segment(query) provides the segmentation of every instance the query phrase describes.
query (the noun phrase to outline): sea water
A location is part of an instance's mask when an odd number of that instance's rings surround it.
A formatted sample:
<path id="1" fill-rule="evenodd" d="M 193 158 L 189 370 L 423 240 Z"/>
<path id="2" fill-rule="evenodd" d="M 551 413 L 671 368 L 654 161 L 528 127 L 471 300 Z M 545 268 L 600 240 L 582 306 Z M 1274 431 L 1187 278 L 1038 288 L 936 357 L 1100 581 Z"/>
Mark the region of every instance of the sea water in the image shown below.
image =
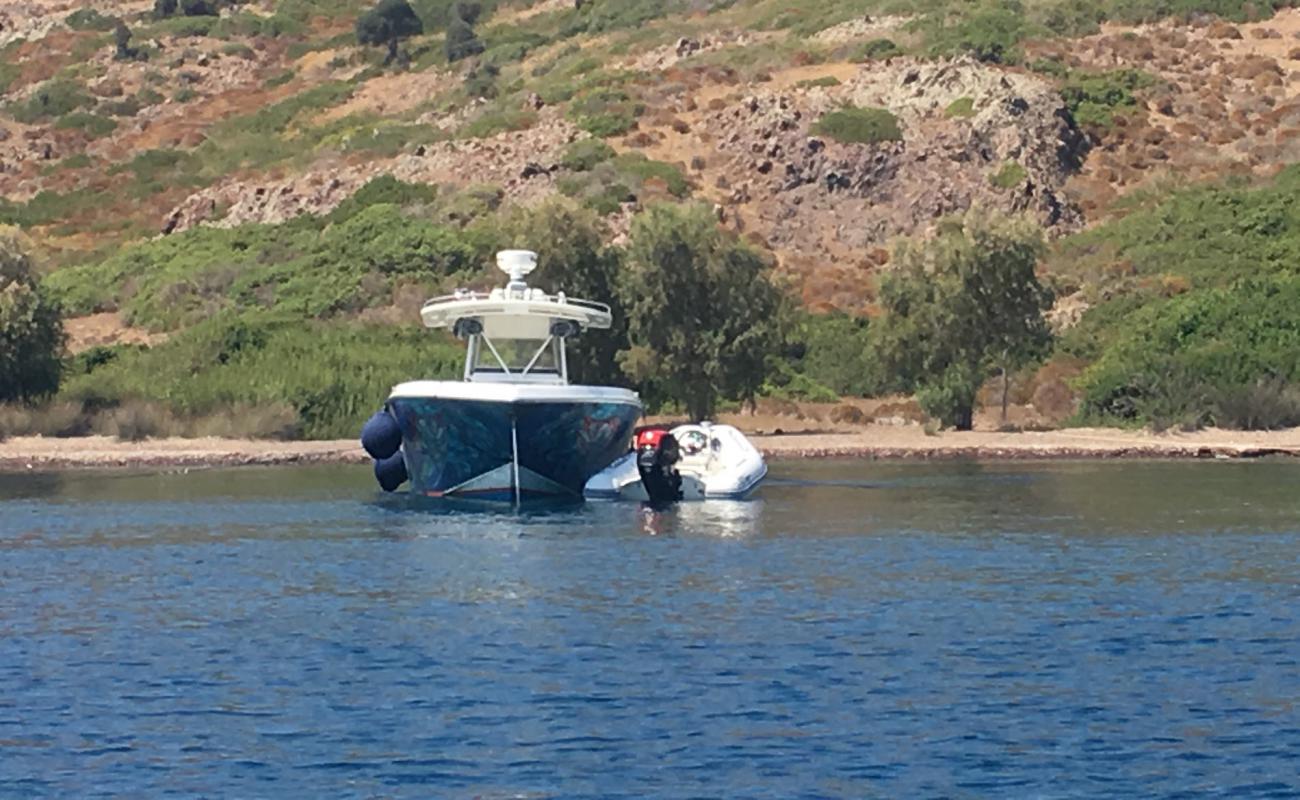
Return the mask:
<path id="1" fill-rule="evenodd" d="M 0 797 L 769 797 L 1288 797 L 1300 792 L 1300 464 L 1285 462 L 878 463 L 780 462 L 754 502 L 694 504 L 657 512 L 629 503 L 487 509 L 380 496 L 364 467 L 214 470 L 153 474 L 73 473 L 0 476 Z"/>

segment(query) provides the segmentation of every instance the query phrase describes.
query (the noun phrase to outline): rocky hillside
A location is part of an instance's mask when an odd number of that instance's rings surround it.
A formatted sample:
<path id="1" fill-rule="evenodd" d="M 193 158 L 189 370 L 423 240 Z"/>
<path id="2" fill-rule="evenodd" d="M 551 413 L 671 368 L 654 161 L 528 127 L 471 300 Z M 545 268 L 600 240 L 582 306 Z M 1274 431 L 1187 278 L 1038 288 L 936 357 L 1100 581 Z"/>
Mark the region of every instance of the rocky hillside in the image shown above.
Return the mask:
<path id="1" fill-rule="evenodd" d="M 681 173 L 693 193 L 715 202 L 723 219 L 766 243 L 801 280 L 806 301 L 853 308 L 864 304 L 862 274 L 880 263 L 891 238 L 921 232 L 937 218 L 975 204 L 1033 213 L 1054 234 L 1076 230 L 1108 214 L 1120 195 L 1167 178 L 1204 179 L 1232 172 L 1265 173 L 1294 159 L 1300 116 L 1297 100 L 1300 12 L 1240 25 L 1208 17 L 1124 27 L 1107 23 L 1098 32 L 1071 40 L 1026 38 L 1013 65 L 962 54 L 931 56 L 916 17 L 875 15 L 846 6 L 827 16 L 827 27 L 768 19 L 766 4 L 739 3 L 712 12 L 633 2 L 596 4 L 608 15 L 631 14 L 637 28 L 580 31 L 566 2 L 496 8 L 475 26 L 487 51 L 480 57 L 447 64 L 433 8 L 426 34 L 403 43 L 413 60 L 403 67 L 383 67 L 382 48 L 360 48 L 351 33 L 360 3 L 262 3 L 225 7 L 215 16 L 154 18 L 149 3 L 29 0 L 7 5 L 0 20 L 4 117 L 0 119 L 0 176 L 7 216 L 37 230 L 61 262 L 139 237 L 174 233 L 198 224 L 230 226 L 328 212 L 369 179 L 387 173 L 409 182 L 456 186 L 491 184 L 502 190 L 505 203 L 528 203 L 566 188 L 563 152 L 578 139 L 601 135 L 618 152 L 640 153 Z M 846 105 L 884 109 L 895 117 L 899 136 L 868 142 L 841 141 L 815 131 L 825 113 Z M 619 199 L 623 216 L 664 191 L 654 183 Z M 112 27 L 120 18 L 132 34 L 126 48 L 116 48 Z M 102 202 L 125 189 L 129 202 Z"/>
<path id="2" fill-rule="evenodd" d="M 391 176 L 441 223 L 456 225 L 563 194 L 605 216 L 616 240 L 647 203 L 695 198 L 713 203 L 720 220 L 770 251 L 807 308 L 872 314 L 879 274 L 897 237 L 924 235 L 943 217 L 977 206 L 1031 214 L 1059 242 L 1093 242 L 1085 249 L 1063 244 L 1049 261 L 1060 291 L 1055 320 L 1069 327 L 1100 301 L 1155 286 L 1098 230 L 1183 188 L 1231 179 L 1263 182 L 1296 159 L 1300 140 L 1300 12 L 1258 3 L 1186 3 L 1176 18 L 1139 3 L 901 3 L 888 0 L 542 0 L 538 2 L 411 0 L 424 32 L 401 40 L 394 60 L 384 45 L 359 45 L 355 23 L 373 4 L 359 0 L 157 0 L 14 0 L 0 9 L 0 222 L 21 225 L 38 242 L 49 270 L 91 269 L 64 283 L 75 348 L 120 342 L 157 344 L 223 303 L 211 299 L 237 285 L 244 267 L 219 254 L 144 301 L 139 289 L 162 272 L 136 273 L 114 260 L 129 244 L 162 241 L 197 229 L 244 229 L 330 215 L 381 176 Z M 385 284 L 374 297 L 340 304 L 330 313 L 377 319 L 385 304 L 406 309 L 419 287 Z M 198 296 L 194 313 L 152 315 L 130 309 Z M 267 252 L 261 260 L 295 265 L 294 254 Z M 274 305 L 272 288 L 255 295 Z M 1180 290 L 1164 276 L 1166 295 Z"/>

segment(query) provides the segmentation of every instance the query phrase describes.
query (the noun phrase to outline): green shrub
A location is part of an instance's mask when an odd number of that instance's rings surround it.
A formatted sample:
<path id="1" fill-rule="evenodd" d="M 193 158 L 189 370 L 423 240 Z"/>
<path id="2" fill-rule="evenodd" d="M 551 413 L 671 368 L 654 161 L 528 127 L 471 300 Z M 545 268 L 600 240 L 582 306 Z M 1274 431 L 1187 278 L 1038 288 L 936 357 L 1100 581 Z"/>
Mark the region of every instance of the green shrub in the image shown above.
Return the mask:
<path id="1" fill-rule="evenodd" d="M 605 32 L 634 29 L 681 9 L 683 5 L 679 0 L 591 0 L 582 4 L 578 12 L 568 19 L 561 33 L 565 38 L 582 33 L 596 34 Z"/>
<path id="2" fill-rule="evenodd" d="M 1300 319 L 1295 312 L 1295 301 L 1300 295 L 1300 277 L 1295 274 L 1244 280 L 1225 288 L 1202 289 L 1147 306 L 1127 316 L 1123 329 L 1081 377 L 1084 415 L 1112 421 L 1153 423 L 1160 427 L 1185 421 L 1202 422 L 1221 414 L 1225 423 L 1238 426 L 1272 424 L 1287 412 L 1286 403 L 1294 396 L 1286 386 L 1300 382 Z M 1266 412 L 1262 407 L 1267 404 L 1275 410 Z"/>
<path id="3" fill-rule="evenodd" d="M 947 118 L 968 118 L 974 116 L 974 102 L 971 97 L 965 96 L 958 98 L 947 106 L 944 113 Z"/>
<path id="4" fill-rule="evenodd" d="M 201 15 L 197 16 L 174 16 L 152 22 L 141 31 L 141 38 L 180 37 L 208 37 L 217 25 L 219 20 L 216 16 Z"/>
<path id="5" fill-rule="evenodd" d="M 954 21 L 946 7 L 918 19 L 911 26 L 922 31 L 933 55 L 969 54 L 982 61 L 997 63 L 1015 63 L 1020 59 L 1019 43 L 1024 39 L 1042 30 L 1030 22 L 1018 0 L 995 0 L 970 7 L 963 7 Z"/>
<path id="6" fill-rule="evenodd" d="M 342 149 L 346 152 L 364 152 L 382 156 L 394 155 L 411 146 L 436 142 L 446 138 L 446 134 L 434 126 L 419 124 L 386 124 L 374 122 L 369 124 L 359 125 L 359 129 L 349 131 L 342 143 Z"/>
<path id="7" fill-rule="evenodd" d="M 65 17 L 65 23 L 73 30 L 106 32 L 112 30 L 116 22 L 116 17 L 104 15 L 94 8 L 81 8 Z"/>
<path id="8" fill-rule="evenodd" d="M 5 49 L 0 49 L 0 94 L 8 92 L 12 84 L 21 75 L 21 68 L 15 63 L 10 63 L 7 59 L 8 54 Z"/>
<path id="9" fill-rule="evenodd" d="M 98 109 L 100 111 L 111 116 L 120 117 L 133 117 L 143 108 L 139 98 L 135 96 L 128 96 L 121 100 L 102 103 Z"/>
<path id="10" fill-rule="evenodd" d="M 613 148 L 600 139 L 594 138 L 578 139 L 569 145 L 562 156 L 560 162 L 563 167 L 573 171 L 589 171 L 599 164 L 611 160 L 616 154 Z"/>
<path id="11" fill-rule="evenodd" d="M 1076 74 L 1069 78 L 1060 91 L 1068 109 L 1078 124 L 1085 127 L 1108 128 L 1114 123 L 1114 115 L 1136 108 L 1137 103 L 1133 92 L 1153 85 L 1155 81 L 1149 74 L 1133 69 L 1123 69 L 1099 74 Z"/>
<path id="12" fill-rule="evenodd" d="M 650 159 L 639 153 L 631 152 L 617 155 L 612 162 L 615 169 L 623 176 L 631 176 L 637 183 L 642 185 L 651 180 L 661 181 L 671 195 L 677 198 L 686 198 L 690 193 L 690 184 L 681 170 L 674 165 Z"/>
<path id="13" fill-rule="evenodd" d="M 1274 377 L 1264 377 L 1252 384 L 1220 390 L 1212 397 L 1212 415 L 1216 425 L 1224 428 L 1242 430 L 1275 430 L 1300 426 L 1300 384 L 1292 384 Z"/>
<path id="14" fill-rule="evenodd" d="M 103 193 L 97 189 L 84 188 L 63 192 L 43 190 L 24 203 L 10 203 L 0 196 L 0 223 L 8 223 L 26 228 L 53 223 L 103 206 Z"/>
<path id="15" fill-rule="evenodd" d="M 401 181 L 389 174 L 384 174 L 370 180 L 331 212 L 325 219 L 331 223 L 344 221 L 356 215 L 368 207 L 383 204 L 401 207 L 431 203 L 438 196 L 436 187 L 424 184 L 414 184 Z"/>
<path id="16" fill-rule="evenodd" d="M 495 108 L 481 114 L 458 131 L 458 137 L 473 139 L 487 138 L 505 132 L 529 129 L 538 122 L 537 113 L 529 109 L 507 108 Z"/>
<path id="17" fill-rule="evenodd" d="M 839 79 L 832 75 L 828 75 L 817 78 L 799 81 L 794 85 L 798 88 L 806 89 L 838 86 L 842 83 Z"/>
<path id="18" fill-rule="evenodd" d="M 1060 79 L 1064 79 L 1068 77 L 1070 73 L 1069 67 L 1058 59 L 1040 58 L 1028 64 L 1028 68 L 1032 71 L 1041 74 Z"/>
<path id="19" fill-rule="evenodd" d="M 255 58 L 255 53 L 252 48 L 242 43 L 232 42 L 222 46 L 221 51 L 223 55 L 232 56 L 251 60 Z"/>
<path id="20" fill-rule="evenodd" d="M 482 63 L 467 71 L 464 80 L 465 93 L 472 98 L 494 98 L 498 95 L 497 82 L 501 70 L 493 63 Z"/>
<path id="21" fill-rule="evenodd" d="M 546 44 L 548 37 L 520 28 L 498 28 L 491 29 L 485 37 L 489 44 L 482 56 L 482 62 L 500 66 L 521 62 L 533 50 Z"/>
<path id="22" fill-rule="evenodd" d="M 848 54 L 847 59 L 856 62 L 861 62 L 881 60 L 902 55 L 903 51 L 896 43 L 887 38 L 875 38 L 855 46 Z"/>
<path id="23" fill-rule="evenodd" d="M 27 401 L 48 396 L 58 388 L 62 369 L 60 356 L 63 349 L 64 335 L 61 310 L 37 277 L 31 242 L 16 228 L 0 225 L 0 402 Z"/>
<path id="24" fill-rule="evenodd" d="M 263 136 L 282 133 L 287 130 L 298 116 L 321 111 L 343 102 L 350 97 L 355 88 L 353 83 L 341 81 L 324 83 L 299 93 L 249 115 L 227 119 L 217 126 L 217 141 L 225 134 L 248 133 Z"/>
<path id="25" fill-rule="evenodd" d="M 682 171 L 676 166 L 652 160 L 639 153 L 623 153 L 609 159 L 595 162 L 588 168 L 564 175 L 557 180 L 557 187 L 562 194 L 578 200 L 599 214 L 606 215 L 618 212 L 624 203 L 646 200 L 653 197 L 655 190 L 661 195 L 665 192 L 672 197 L 680 199 L 690 196 L 691 187 Z M 652 181 L 660 185 L 651 188 L 646 185 Z"/>
<path id="26" fill-rule="evenodd" d="M 846 107 L 828 113 L 822 116 L 813 127 L 814 132 L 843 143 L 874 143 L 902 140 L 903 136 L 895 116 L 884 108 L 869 108 Z"/>
<path id="27" fill-rule="evenodd" d="M 81 130 L 90 138 L 98 138 L 110 134 L 117 126 L 116 122 L 110 118 L 84 112 L 75 112 L 59 117 L 54 126 L 59 129 L 66 129 Z"/>
<path id="28" fill-rule="evenodd" d="M 927 416 L 945 426 L 955 427 L 960 430 L 970 430 L 972 421 L 971 412 L 974 405 L 977 391 L 982 381 L 966 365 L 952 364 L 938 376 L 918 386 L 915 400 Z"/>
<path id="29" fill-rule="evenodd" d="M 77 153 L 62 159 L 59 163 L 60 169 L 67 169 L 72 170 L 88 168 L 93 162 L 89 155 L 85 153 Z"/>
<path id="30" fill-rule="evenodd" d="M 788 29 L 794 38 L 805 39 L 825 29 L 879 10 L 881 5 L 875 0 L 837 0 L 837 2 L 789 2 L 757 6 L 759 14 L 751 24 L 756 28 L 769 30 Z"/>
<path id="31" fill-rule="evenodd" d="M 786 395 L 811 400 L 833 400 L 844 395 L 871 396 L 886 393 L 893 389 L 877 356 L 868 320 L 840 313 L 818 314 L 802 312 L 797 316 L 791 338 L 794 345 L 790 360 L 794 375 L 804 376 L 812 385 L 825 387 L 832 393 L 832 397 L 816 397 L 805 391 L 786 391 Z"/>
<path id="32" fill-rule="evenodd" d="M 304 318 L 322 318 L 352 314 L 390 302 L 395 284 L 415 282 L 432 288 L 476 269 L 486 257 L 484 244 L 462 231 L 405 215 L 399 206 L 385 202 L 362 206 L 364 196 L 350 206 L 354 214 L 322 220 L 303 216 L 281 226 L 247 225 L 227 230 L 203 227 L 123 248 L 101 261 L 57 270 L 46 279 L 49 288 L 72 314 L 119 308 L 130 323 L 158 330 L 176 330 L 227 310 L 263 308 Z M 413 187 L 384 183 L 367 190 L 370 197 L 424 194 Z"/>
<path id="33" fill-rule="evenodd" d="M 185 418 L 214 415 L 238 406 L 291 409 L 302 434 L 309 438 L 349 438 L 355 436 L 367 417 L 381 404 L 394 384 L 415 378 L 450 378 L 459 374 L 463 349 L 444 335 L 413 327 L 400 328 L 316 323 L 227 313 L 205 321 L 158 347 L 123 351 L 117 358 L 70 380 L 60 396 L 67 402 L 112 408 L 137 402 Z M 147 419 L 141 427 L 147 432 L 150 424 Z"/>
<path id="34" fill-rule="evenodd" d="M 636 127 L 636 119 L 644 110 L 644 106 L 630 97 L 626 92 L 615 88 L 599 87 L 580 96 L 569 105 L 567 116 L 581 128 L 597 138 L 604 138 L 622 134 Z"/>
<path id="35" fill-rule="evenodd" d="M 265 88 L 273 88 L 289 83 L 295 76 L 295 72 L 291 69 L 286 69 L 279 72 L 275 75 L 267 79 L 264 84 Z"/>
<path id="36" fill-rule="evenodd" d="M 990 176 L 990 183 L 995 187 L 1006 190 L 1019 186 L 1027 179 L 1027 172 L 1018 162 L 1009 161 L 1004 163 L 997 172 Z"/>
<path id="37" fill-rule="evenodd" d="M 26 123 L 34 123 L 61 117 L 94 104 L 93 100 L 80 84 L 64 79 L 56 79 L 46 82 L 39 87 L 23 102 L 9 106 L 15 120 Z"/>

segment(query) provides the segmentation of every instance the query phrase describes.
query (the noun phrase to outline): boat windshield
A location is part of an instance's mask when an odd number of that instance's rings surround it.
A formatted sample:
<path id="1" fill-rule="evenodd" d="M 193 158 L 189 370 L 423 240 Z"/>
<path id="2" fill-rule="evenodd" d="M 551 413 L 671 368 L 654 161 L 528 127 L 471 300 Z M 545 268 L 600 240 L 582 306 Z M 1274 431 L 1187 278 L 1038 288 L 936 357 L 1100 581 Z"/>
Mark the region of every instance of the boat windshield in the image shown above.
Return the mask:
<path id="1" fill-rule="evenodd" d="M 474 372 L 503 373 L 502 364 L 511 374 L 558 374 L 559 370 L 553 340 L 515 339 L 491 340 L 484 336 L 484 346 L 478 349 Z"/>

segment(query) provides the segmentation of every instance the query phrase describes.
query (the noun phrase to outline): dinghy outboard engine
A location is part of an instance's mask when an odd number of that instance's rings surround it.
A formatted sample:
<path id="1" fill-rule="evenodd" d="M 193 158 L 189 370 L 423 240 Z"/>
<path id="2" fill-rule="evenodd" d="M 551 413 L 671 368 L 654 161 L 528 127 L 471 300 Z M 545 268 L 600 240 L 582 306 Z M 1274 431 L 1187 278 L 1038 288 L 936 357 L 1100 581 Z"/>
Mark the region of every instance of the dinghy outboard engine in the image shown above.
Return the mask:
<path id="1" fill-rule="evenodd" d="M 642 429 L 636 436 L 636 462 L 638 473 L 651 503 L 673 502 L 682 499 L 681 477 L 675 466 L 681 457 L 679 445 L 675 437 L 664 427 Z"/>

